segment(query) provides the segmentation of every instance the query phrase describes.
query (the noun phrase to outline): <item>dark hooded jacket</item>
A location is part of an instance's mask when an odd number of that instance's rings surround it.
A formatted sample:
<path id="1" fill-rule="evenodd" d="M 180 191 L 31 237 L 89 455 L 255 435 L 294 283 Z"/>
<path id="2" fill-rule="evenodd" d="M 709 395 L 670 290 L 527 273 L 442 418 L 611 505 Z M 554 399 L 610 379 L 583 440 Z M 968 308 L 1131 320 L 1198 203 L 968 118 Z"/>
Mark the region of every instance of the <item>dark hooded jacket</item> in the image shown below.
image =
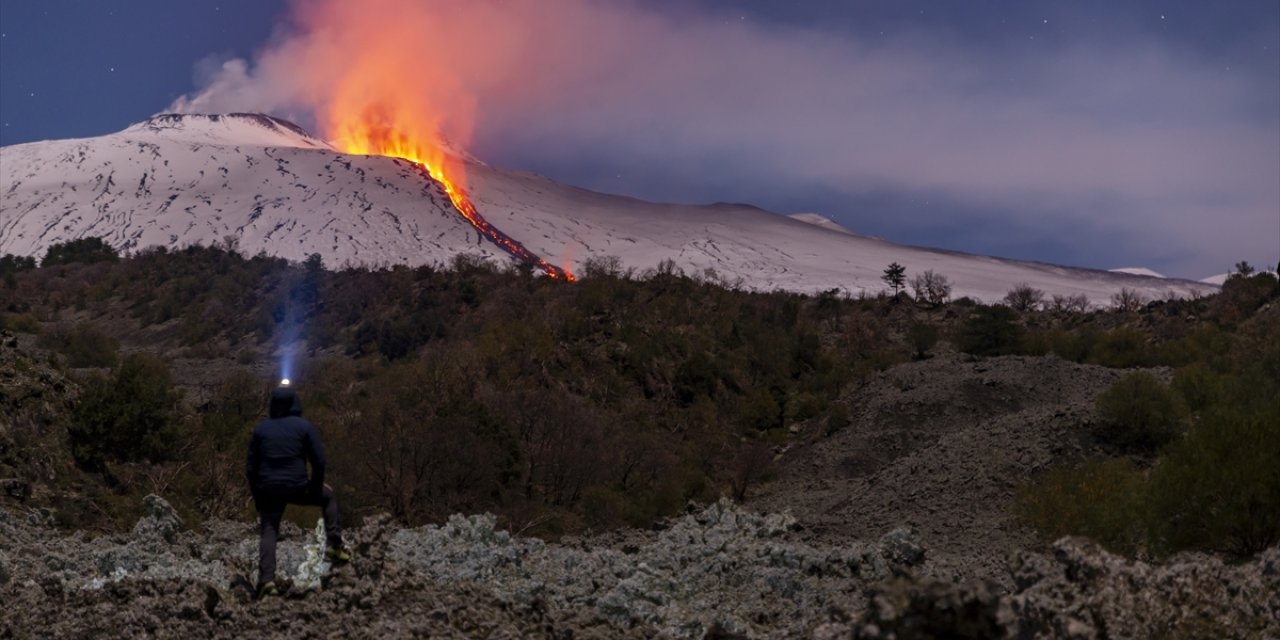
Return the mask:
<path id="1" fill-rule="evenodd" d="M 286 387 L 280 387 L 272 391 L 268 419 L 261 422 L 255 427 L 249 446 L 246 467 L 247 478 L 251 491 L 256 495 L 263 490 L 284 491 L 309 490 L 318 494 L 323 486 L 326 462 L 324 448 L 317 430 L 313 424 L 301 417 L 302 409 L 301 402 L 294 390 Z M 306 469 L 310 464 L 310 476 Z"/>

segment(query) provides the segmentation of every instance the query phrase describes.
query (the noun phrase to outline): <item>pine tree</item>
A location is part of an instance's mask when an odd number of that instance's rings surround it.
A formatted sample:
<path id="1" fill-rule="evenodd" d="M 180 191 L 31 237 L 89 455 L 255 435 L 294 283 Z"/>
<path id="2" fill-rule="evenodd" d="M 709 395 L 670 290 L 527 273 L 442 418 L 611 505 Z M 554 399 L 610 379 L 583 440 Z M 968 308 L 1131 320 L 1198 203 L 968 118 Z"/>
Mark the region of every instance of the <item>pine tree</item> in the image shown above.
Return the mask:
<path id="1" fill-rule="evenodd" d="M 881 279 L 892 288 L 895 300 L 898 296 L 899 292 L 903 289 L 905 282 L 905 267 L 893 261 L 884 271 Z"/>

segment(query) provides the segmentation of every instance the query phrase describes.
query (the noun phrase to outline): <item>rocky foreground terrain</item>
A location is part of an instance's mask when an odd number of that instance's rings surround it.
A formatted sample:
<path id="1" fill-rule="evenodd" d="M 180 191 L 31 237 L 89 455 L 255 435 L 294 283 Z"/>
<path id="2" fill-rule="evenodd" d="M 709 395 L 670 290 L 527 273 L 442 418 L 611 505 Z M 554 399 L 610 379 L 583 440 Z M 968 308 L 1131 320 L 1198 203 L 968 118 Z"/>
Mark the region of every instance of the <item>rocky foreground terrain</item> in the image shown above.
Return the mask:
<path id="1" fill-rule="evenodd" d="M 250 584 L 256 560 L 256 534 L 250 522 L 214 521 L 187 528 L 162 496 L 146 497 L 146 514 L 128 535 L 96 535 L 58 527 L 51 513 L 11 499 L 0 506 L 0 638 L 163 637 L 229 637 L 862 638 L 998 637 L 1139 638 L 1280 638 L 1280 549 L 1273 548 L 1240 565 L 1202 554 L 1182 554 L 1155 565 L 1113 556 L 1086 541 L 1067 538 L 1047 546 L 1013 518 L 1011 507 L 1017 485 L 1049 466 L 1083 459 L 1101 451 L 1092 435 L 1094 398 L 1125 372 L 1045 358 L 1009 357 L 980 360 L 945 352 L 931 359 L 892 367 L 847 396 L 851 422 L 833 433 L 819 425 L 799 425 L 791 446 L 778 454 L 776 478 L 750 489 L 743 505 L 725 501 L 696 507 L 649 530 L 624 530 L 551 542 L 508 534 L 488 514 L 456 515 L 443 525 L 406 529 L 378 516 L 347 532 L 355 560 L 336 570 L 319 561 L 318 533 L 285 526 L 280 569 L 290 577 L 283 597 L 253 600 Z M 26 374 L 52 376 L 40 388 L 55 388 L 56 376 L 37 367 Z"/>
<path id="2" fill-rule="evenodd" d="M 873 541 L 851 541 L 843 545 L 812 545 L 797 539 L 797 521 L 788 515 L 760 515 L 722 501 L 669 523 L 665 529 L 549 544 L 495 530 L 492 516 L 456 516 L 443 526 L 401 530 L 376 517 L 350 534 L 355 557 L 351 565 L 333 570 L 317 560 L 319 537 L 292 527 L 282 548 L 282 568 L 293 580 L 283 597 L 254 601 L 248 588 L 257 541 L 246 523 L 216 522 L 188 532 L 162 498 L 148 497 L 149 513 L 127 537 L 64 536 L 40 521 L 40 514 L 5 511 L 0 517 L 0 597 L 6 602 L 0 636 L 22 638 L 125 637 L 540 637 L 552 638 L 729 637 L 897 638 L 958 637 L 1275 637 L 1280 631 L 1280 550 L 1272 549 L 1248 563 L 1232 567 L 1205 555 L 1183 555 L 1161 566 L 1125 561 L 1080 540 L 1062 539 L 1047 553 L 1019 552 L 1007 564 L 1014 587 L 1006 591 L 989 582 L 950 583 L 924 576 L 929 550 L 912 530 L 897 529 Z"/>

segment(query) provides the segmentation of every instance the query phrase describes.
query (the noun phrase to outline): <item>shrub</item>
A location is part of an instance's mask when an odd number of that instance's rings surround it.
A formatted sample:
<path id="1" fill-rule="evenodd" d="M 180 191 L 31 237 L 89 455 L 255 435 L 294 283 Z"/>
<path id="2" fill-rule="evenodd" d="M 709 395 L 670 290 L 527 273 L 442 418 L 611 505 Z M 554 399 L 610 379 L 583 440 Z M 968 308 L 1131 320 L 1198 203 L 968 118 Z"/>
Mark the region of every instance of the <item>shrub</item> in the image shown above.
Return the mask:
<path id="1" fill-rule="evenodd" d="M 92 378 L 86 385 L 72 413 L 72 424 L 69 430 L 74 458 L 83 467 L 95 470 L 103 469 L 107 461 L 163 461 L 171 455 L 176 441 L 177 430 L 175 424 L 177 395 L 173 389 L 167 366 L 156 357 L 145 353 L 129 355 L 110 375 Z"/>
<path id="2" fill-rule="evenodd" d="M 80 263 L 92 263 L 106 261 L 114 261 L 118 259 L 118 252 L 100 238 L 94 237 L 89 237 L 51 245 L 47 251 L 41 263 L 43 267 L 63 264 Z"/>
<path id="3" fill-rule="evenodd" d="M 1181 368 L 1176 372 L 1171 386 L 1183 400 L 1188 408 L 1193 411 L 1201 411 L 1221 401 L 1226 392 L 1222 378 L 1209 367 L 1198 362 Z"/>
<path id="4" fill-rule="evenodd" d="M 1022 312 L 1028 312 L 1037 309 L 1043 302 L 1045 295 L 1043 291 L 1036 289 L 1025 283 L 1020 283 L 1007 293 L 1003 300 L 1005 304 L 1017 311 Z"/>
<path id="5" fill-rule="evenodd" d="M 1126 376 L 1100 395 L 1097 401 L 1097 407 L 1103 422 L 1101 435 L 1104 440 L 1131 452 L 1153 452 L 1173 440 L 1182 431 L 1187 413 L 1182 400 L 1153 375 L 1146 372 L 1138 372 Z"/>
<path id="6" fill-rule="evenodd" d="M 6 286 L 11 288 L 16 286 L 16 281 L 15 274 L 19 272 L 30 270 L 36 267 L 34 258 L 27 256 L 16 256 L 12 254 L 4 254 L 0 259 L 0 279 L 2 279 Z"/>
<path id="7" fill-rule="evenodd" d="M 1091 347 L 1089 358 L 1091 363 L 1114 368 L 1129 368 L 1154 364 L 1151 357 L 1145 336 L 1131 328 L 1121 327 L 1102 334 Z"/>
<path id="8" fill-rule="evenodd" d="M 1221 292 L 1214 301 L 1212 307 L 1213 315 L 1225 324 L 1231 324 L 1250 315 L 1257 309 L 1268 301 L 1280 295 L 1277 277 L 1270 273 L 1264 272 L 1251 276 L 1234 275 L 1223 284 Z"/>
<path id="9" fill-rule="evenodd" d="M 1280 410 L 1273 405 L 1270 411 L 1249 414 L 1225 408 L 1209 411 L 1184 439 L 1171 446 L 1168 454 L 1154 470 L 1151 479 L 1152 504 L 1157 517 L 1153 519 L 1155 537 L 1163 551 L 1171 552 L 1183 549 L 1200 549 L 1248 556 L 1280 542 Z"/>
<path id="10" fill-rule="evenodd" d="M 960 328 L 956 337 L 956 348 L 971 355 L 992 356 L 1016 353 L 1022 337 L 1023 330 L 1017 322 L 1017 316 L 1011 308 L 999 306 L 978 307 L 975 312 Z"/>
<path id="11" fill-rule="evenodd" d="M 1089 357 L 1099 337 L 1098 331 L 1081 329 L 1073 331 L 1055 330 L 1050 334 L 1051 350 L 1062 359 L 1080 363 L 1085 362 Z"/>
<path id="12" fill-rule="evenodd" d="M 1039 356 L 1043 356 L 1048 354 L 1053 351 L 1055 332 L 1051 330 L 1030 330 L 1025 332 L 1023 338 L 1020 342 L 1017 352 L 1022 355 Z"/>
<path id="13" fill-rule="evenodd" d="M 1123 458 L 1088 462 L 1078 466 L 1053 469 L 1018 490 L 1015 509 L 1019 517 L 1051 540 L 1068 534 L 1088 536 L 1114 552 L 1131 553 L 1139 549 L 1146 537 L 1145 485 L 1141 474 L 1129 460 Z"/>
<path id="14" fill-rule="evenodd" d="M 772 392 L 767 387 L 756 387 L 748 392 L 739 408 L 742 424 L 755 429 L 762 431 L 783 426 L 783 410 Z"/>
<path id="15" fill-rule="evenodd" d="M 17 313 L 15 314 L 0 314 L 0 330 L 5 330 L 22 333 L 33 334 L 39 334 L 41 331 L 41 324 L 34 314 L 28 313 Z"/>
<path id="16" fill-rule="evenodd" d="M 4 254 L 0 259 L 0 275 L 20 272 L 30 270 L 36 268 L 36 263 L 34 258 L 29 256 L 19 256 L 11 254 Z"/>
<path id="17" fill-rule="evenodd" d="M 841 402 L 834 402 L 827 408 L 826 425 L 826 435 L 832 435 L 848 426 L 852 421 L 849 409 L 847 405 Z"/>
<path id="18" fill-rule="evenodd" d="M 603 485 L 594 485 L 584 489 L 580 502 L 580 508 L 587 526 L 598 529 L 608 529 L 622 523 L 635 522 L 643 525 L 643 519 L 633 497 L 626 492 L 617 490 Z"/>
<path id="19" fill-rule="evenodd" d="M 773 453 L 767 441 L 761 440 L 757 440 L 742 444 L 732 462 L 729 480 L 729 485 L 733 499 L 737 501 L 742 501 L 747 497 L 747 493 L 751 487 L 772 477 L 774 472 L 773 465 Z"/>
<path id="20" fill-rule="evenodd" d="M 68 363 L 73 367 L 106 367 L 115 364 L 117 356 L 118 342 L 89 323 L 80 323 L 72 327 L 58 326 L 41 334 L 38 343 L 41 347 L 60 352 L 68 358 Z"/>
<path id="21" fill-rule="evenodd" d="M 907 335 L 908 340 L 915 351 L 915 357 L 918 359 L 924 359 L 928 356 L 927 352 L 935 346 L 939 338 L 938 329 L 932 325 L 921 323 L 912 325 L 908 330 Z"/>

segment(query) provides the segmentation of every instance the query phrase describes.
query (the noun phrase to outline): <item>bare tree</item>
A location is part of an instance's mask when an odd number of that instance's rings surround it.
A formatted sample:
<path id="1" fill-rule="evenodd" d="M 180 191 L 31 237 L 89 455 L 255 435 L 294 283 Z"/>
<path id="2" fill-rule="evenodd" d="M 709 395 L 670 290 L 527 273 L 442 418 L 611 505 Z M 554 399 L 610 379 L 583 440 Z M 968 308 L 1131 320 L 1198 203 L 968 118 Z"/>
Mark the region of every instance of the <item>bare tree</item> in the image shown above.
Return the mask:
<path id="1" fill-rule="evenodd" d="M 1142 295 L 1135 290 L 1125 287 L 1111 297 L 1112 308 L 1117 311 L 1121 311 L 1130 312 L 1139 310 L 1145 304 L 1145 300 Z"/>
<path id="2" fill-rule="evenodd" d="M 586 258 L 581 271 L 583 278 L 621 278 L 630 276 L 629 270 L 624 269 L 623 263 L 620 257 L 611 255 L 593 256 Z"/>
<path id="3" fill-rule="evenodd" d="M 1055 311 L 1078 313 L 1083 313 L 1088 309 L 1089 303 L 1088 298 L 1083 294 L 1077 294 L 1069 296 L 1056 294 L 1052 296 L 1051 308 Z"/>
<path id="4" fill-rule="evenodd" d="M 927 270 L 913 277 L 910 282 L 912 288 L 918 301 L 923 301 L 934 307 L 944 304 L 950 296 L 952 288 L 948 278 L 931 270 Z"/>
<path id="5" fill-rule="evenodd" d="M 733 499 L 740 502 L 746 498 L 747 492 L 751 487 L 768 478 L 772 472 L 773 456 L 772 450 L 767 443 L 759 441 L 742 444 L 732 462 L 732 470 L 729 481 Z"/>
<path id="6" fill-rule="evenodd" d="M 1044 300 L 1045 295 L 1043 291 L 1033 288 L 1027 283 L 1020 283 L 1007 293 L 1003 300 L 1010 307 L 1020 312 L 1032 311 L 1040 307 Z"/>

